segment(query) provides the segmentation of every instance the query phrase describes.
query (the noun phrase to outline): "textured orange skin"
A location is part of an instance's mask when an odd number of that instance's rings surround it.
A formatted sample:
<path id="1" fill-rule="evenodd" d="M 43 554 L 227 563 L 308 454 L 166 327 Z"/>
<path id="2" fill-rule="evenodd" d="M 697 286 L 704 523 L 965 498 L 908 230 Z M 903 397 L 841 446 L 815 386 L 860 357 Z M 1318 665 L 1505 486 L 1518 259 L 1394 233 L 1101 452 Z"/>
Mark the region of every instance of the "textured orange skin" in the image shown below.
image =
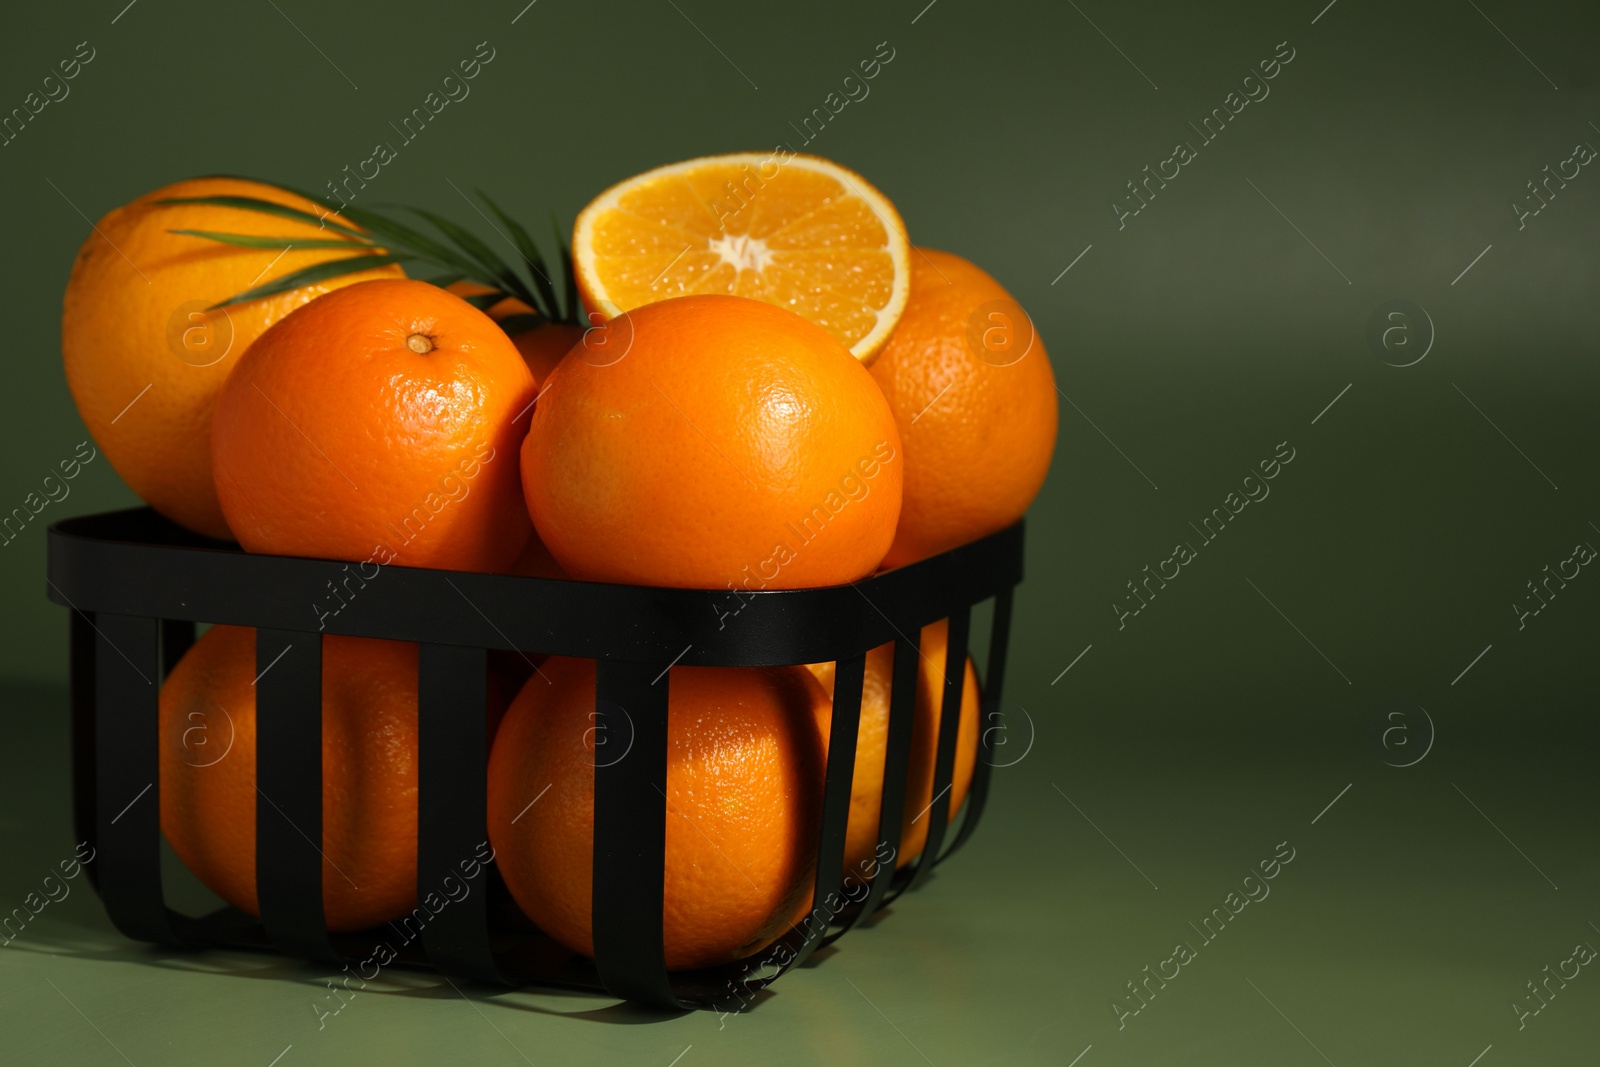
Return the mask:
<path id="1" fill-rule="evenodd" d="M 271 236 L 338 237 L 337 233 L 287 219 L 239 209 L 204 206 L 155 206 L 158 199 L 223 195 L 250 196 L 317 213 L 319 206 L 272 187 L 237 179 L 211 178 L 177 182 L 104 215 L 79 249 L 65 293 L 62 326 L 62 354 L 67 381 L 78 410 L 95 441 L 130 488 L 169 520 L 211 537 L 232 539 L 213 489 L 209 441 L 214 396 L 252 341 L 288 312 L 329 291 L 364 280 L 404 276 L 398 265 L 350 275 L 226 309 L 234 337 L 225 357 L 205 367 L 186 362 L 169 345 L 168 324 L 180 306 L 196 301 L 203 308 L 259 284 L 314 264 L 352 254 L 339 249 L 290 251 L 274 262 L 278 251 L 240 248 L 167 232 L 184 228 Z"/>
<path id="2" fill-rule="evenodd" d="M 1054 446 L 1058 414 L 1054 378 L 1042 340 L 1034 336 L 1032 348 L 1018 362 L 996 367 L 975 355 L 967 340 L 969 320 L 984 303 L 1012 298 L 986 273 L 961 257 L 927 248 L 913 252 L 911 295 L 906 312 L 871 372 L 895 413 L 905 449 L 904 501 L 897 534 L 884 562 L 885 567 L 898 566 L 938 554 L 1004 528 L 1021 518 L 1045 481 Z"/>
<path id="3" fill-rule="evenodd" d="M 571 323 L 546 321 L 533 328 L 513 334 L 510 338 L 534 376 L 536 386 L 541 386 L 555 366 L 584 337 L 585 327 Z M 517 298 L 508 297 L 486 309 L 489 317 L 499 324 L 510 316 L 532 314 L 534 309 Z M 447 291 L 464 297 L 490 291 L 487 286 L 463 280 L 448 285 Z"/>
<path id="4" fill-rule="evenodd" d="M 859 878 L 873 874 L 886 756 L 894 645 L 890 642 L 867 653 L 845 853 L 846 874 L 855 873 Z M 922 629 L 910 762 L 896 867 L 905 867 L 921 854 L 927 839 L 942 701 L 948 630 L 947 621 L 939 621 Z M 976 760 L 980 695 L 975 667 L 969 656 L 965 671 L 948 817 L 954 819 L 970 788 Z M 807 666 L 832 696 L 836 664 L 830 661 Z M 830 737 L 831 701 L 818 718 L 825 747 Z"/>
<path id="5" fill-rule="evenodd" d="M 532 376 L 503 330 L 463 300 L 427 283 L 405 280 L 365 282 L 330 294 L 288 316 L 253 344 L 218 396 L 211 448 L 219 501 L 238 542 L 249 551 L 465 570 L 502 571 L 518 557 L 532 529 L 521 496 L 517 454 L 535 392 Z M 433 350 L 420 355 L 408 348 L 408 337 L 420 333 L 432 337 Z"/>
<path id="6" fill-rule="evenodd" d="M 328 928 L 335 931 L 366 929 L 408 913 L 415 904 L 417 815 L 417 645 L 329 635 L 323 641 L 323 901 Z M 160 814 L 162 830 L 178 857 L 206 886 L 240 910 L 259 916 L 255 878 L 256 808 L 255 630 L 216 625 L 200 638 L 173 671 L 160 693 Z"/>
<path id="7" fill-rule="evenodd" d="M 711 966 L 757 952 L 781 936 L 809 905 L 819 830 L 824 762 L 814 720 L 827 697 L 804 668 L 679 668 L 670 672 L 663 929 L 666 965 L 673 970 Z M 490 754 L 488 802 L 490 840 L 507 886 L 525 913 L 549 935 L 575 952 L 592 957 L 593 816 L 595 667 L 593 661 L 552 656 L 529 681 L 507 712 Z M 602 760 L 611 759 L 606 739 L 597 746 Z"/>
<path id="8" fill-rule="evenodd" d="M 701 588 L 800 588 L 848 582 L 872 573 L 889 547 L 901 506 L 900 436 L 888 407 L 866 370 L 824 330 L 783 309 L 739 296 L 687 296 L 647 305 L 608 323 L 605 343 L 574 351 L 550 376 L 523 446 L 522 473 L 529 512 L 550 553 L 575 579 Z"/>

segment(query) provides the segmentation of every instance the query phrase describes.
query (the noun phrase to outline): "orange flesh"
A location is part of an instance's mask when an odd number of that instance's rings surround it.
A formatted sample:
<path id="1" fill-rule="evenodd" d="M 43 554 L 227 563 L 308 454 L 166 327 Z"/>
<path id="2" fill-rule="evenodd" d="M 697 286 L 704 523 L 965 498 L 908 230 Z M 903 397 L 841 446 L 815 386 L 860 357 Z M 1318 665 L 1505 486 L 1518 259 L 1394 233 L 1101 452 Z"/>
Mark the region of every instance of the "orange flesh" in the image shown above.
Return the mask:
<path id="1" fill-rule="evenodd" d="M 592 230 L 593 269 L 607 299 L 623 310 L 677 296 L 714 293 L 744 296 L 785 307 L 818 324 L 847 347 L 853 347 L 876 327 L 894 295 L 895 267 L 890 233 L 871 205 L 838 177 L 793 164 L 770 164 L 777 172 L 768 176 L 760 163 L 714 162 L 644 180 L 622 191 L 615 204 L 597 215 Z"/>

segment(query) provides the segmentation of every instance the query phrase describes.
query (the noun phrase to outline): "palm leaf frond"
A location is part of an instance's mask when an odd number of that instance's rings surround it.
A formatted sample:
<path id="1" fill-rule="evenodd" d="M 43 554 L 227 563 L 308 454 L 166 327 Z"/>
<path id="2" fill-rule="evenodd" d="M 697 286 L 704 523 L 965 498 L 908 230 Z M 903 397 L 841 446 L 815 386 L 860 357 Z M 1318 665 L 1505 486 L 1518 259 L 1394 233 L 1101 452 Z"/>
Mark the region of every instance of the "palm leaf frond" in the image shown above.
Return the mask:
<path id="1" fill-rule="evenodd" d="M 295 271 L 211 305 L 210 310 L 247 302 L 346 275 L 356 273 L 399 262 L 413 257 L 381 253 L 375 253 L 330 260 Z"/>
<path id="2" fill-rule="evenodd" d="M 157 202 L 170 205 L 201 205 L 246 210 L 310 225 L 342 235 L 327 238 L 241 234 L 217 230 L 177 229 L 169 232 L 237 247 L 260 249 L 349 249 L 360 254 L 305 267 L 230 297 L 214 307 L 230 306 L 391 263 L 412 262 L 424 264 L 442 272 L 425 280 L 442 288 L 467 280 L 488 287 L 488 292 L 463 298 L 484 311 L 510 297 L 529 305 L 530 313 L 507 317 L 508 333 L 522 332 L 542 321 L 576 321 L 578 308 L 572 273 L 572 258 L 552 215 L 564 291 L 560 293 L 543 256 L 527 229 L 482 191 L 477 194 L 499 221 L 483 216 L 512 247 L 527 266 L 527 276 L 472 231 L 432 211 L 414 207 L 358 208 L 347 204 L 321 215 L 256 197 L 234 196 L 171 198 Z M 393 217 L 393 210 L 404 210 L 431 225 L 437 236 Z M 320 204 L 321 198 L 281 184 L 263 183 Z"/>

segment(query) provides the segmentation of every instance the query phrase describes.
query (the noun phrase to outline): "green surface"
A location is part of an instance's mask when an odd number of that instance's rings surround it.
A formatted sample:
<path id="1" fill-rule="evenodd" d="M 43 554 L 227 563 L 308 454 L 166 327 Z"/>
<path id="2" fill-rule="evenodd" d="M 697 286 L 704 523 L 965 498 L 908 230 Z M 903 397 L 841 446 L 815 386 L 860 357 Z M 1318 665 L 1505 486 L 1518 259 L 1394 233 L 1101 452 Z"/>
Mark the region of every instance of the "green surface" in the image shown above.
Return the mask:
<path id="1" fill-rule="evenodd" d="M 1011 730 L 984 829 L 931 882 L 738 1017 L 663 1017 L 592 998 L 456 988 L 417 974 L 362 994 L 319 1031 L 313 1007 L 327 974 L 272 957 L 162 954 L 116 936 L 82 878 L 0 951 L 0 1064 L 352 1063 L 875 1062 L 1107 1064 L 1593 1064 L 1600 1055 L 1600 975 L 1589 965 L 1520 1030 L 1512 1005 L 1581 941 L 1600 946 L 1600 865 L 1595 846 L 1600 579 L 1589 566 L 1519 628 L 1528 582 L 1600 538 L 1597 196 L 1592 164 L 1521 225 L 1510 204 L 1583 141 L 1600 147 L 1594 6 L 1477 4 L 988 5 L 954 0 L 765 7 L 710 2 L 315 5 L 99 1 L 8 12 L 3 98 L 14 107 L 86 38 L 96 58 L 0 155 L 8 242 L 3 281 L 9 354 L 0 507 L 18 505 L 83 438 L 56 360 L 60 290 L 91 219 L 157 185 L 200 172 L 252 173 L 317 188 L 370 147 L 483 39 L 497 59 L 375 182 L 371 195 L 473 217 L 448 183 L 485 189 L 518 216 L 568 218 L 602 186 L 657 163 L 781 141 L 885 40 L 895 59 L 808 147 L 864 172 L 898 204 L 915 241 L 968 255 L 999 277 L 1032 312 L 1066 397 L 1053 476 L 1034 508 L 1006 704 Z M 0 745 L 0 914 L 20 905 L 71 852 L 65 755 L 65 615 L 42 598 L 44 522 L 134 501 L 99 460 L 0 553 L 5 742 Z M 1294 60 L 1122 230 L 1111 204 L 1147 164 L 1154 168 L 1284 40 Z M 1437 333 L 1425 359 L 1368 346 L 1368 321 L 1393 299 L 1421 305 Z M 1296 858 L 1208 945 L 1191 930 L 1285 840 Z M 1191 530 L 1285 440 L 1296 458 L 1209 544 Z M 1183 940 L 1198 952 L 1122 1030 L 1112 1003 Z M 1126 585 L 1182 541 L 1197 554 L 1135 617 Z"/>

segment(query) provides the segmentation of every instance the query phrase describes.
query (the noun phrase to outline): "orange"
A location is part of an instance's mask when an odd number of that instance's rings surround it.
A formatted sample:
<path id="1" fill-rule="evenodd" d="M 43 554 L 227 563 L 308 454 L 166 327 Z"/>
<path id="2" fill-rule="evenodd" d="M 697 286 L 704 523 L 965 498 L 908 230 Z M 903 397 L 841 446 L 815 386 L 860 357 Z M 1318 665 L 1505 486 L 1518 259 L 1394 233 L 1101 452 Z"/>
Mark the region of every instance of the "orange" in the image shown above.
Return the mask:
<path id="1" fill-rule="evenodd" d="M 871 650 L 867 655 L 845 853 L 845 873 L 862 880 L 873 875 L 886 755 L 894 646 L 892 642 Z M 943 695 L 948 627 L 946 620 L 922 628 L 910 761 L 896 865 L 902 868 L 920 856 L 927 839 Z M 957 737 L 956 756 L 949 796 L 949 819 L 954 819 L 969 791 L 976 760 L 980 695 L 975 667 L 967 658 Z M 807 665 L 832 697 L 836 663 L 829 662 Z M 818 717 L 825 746 L 830 736 L 831 702 Z"/>
<path id="2" fill-rule="evenodd" d="M 249 551 L 465 570 L 500 571 L 516 559 L 531 531 L 521 494 L 516 455 L 535 393 L 532 375 L 505 334 L 490 318 L 458 297 L 421 281 L 383 280 L 350 285 L 304 306 L 268 330 L 248 351 L 217 397 L 212 452 L 219 501 L 238 542 Z"/>
<path id="3" fill-rule="evenodd" d="M 921 249 L 913 259 L 911 300 L 894 336 L 870 370 L 895 413 L 905 449 L 904 503 L 897 534 L 883 565 L 897 566 L 935 555 L 1009 526 L 1021 517 L 1043 484 L 1052 455 L 1057 429 L 1056 389 L 1048 356 L 1025 311 L 985 272 L 957 255 Z"/>
<path id="4" fill-rule="evenodd" d="M 188 229 L 319 239 L 339 237 L 335 231 L 248 210 L 200 205 L 160 206 L 155 201 L 178 197 L 248 196 L 323 215 L 320 206 L 268 185 L 230 178 L 205 178 L 180 182 L 157 190 L 103 216 L 79 249 L 65 293 L 62 321 L 62 354 L 68 385 L 82 419 L 98 445 L 130 488 L 163 515 L 185 527 L 215 538 L 232 539 L 213 489 L 209 437 L 214 396 L 253 340 L 290 311 L 326 292 L 364 280 L 404 276 L 397 265 L 331 279 L 281 294 L 213 311 L 206 308 L 248 289 L 315 264 L 371 250 L 352 244 L 351 249 L 277 250 L 234 247 L 168 231 Z"/>
<path id="5" fill-rule="evenodd" d="M 554 367 L 585 335 L 585 328 L 580 325 L 541 318 L 537 325 L 511 334 L 511 339 L 534 377 L 536 386 L 542 385 Z M 515 297 L 507 297 L 485 310 L 491 319 L 502 324 L 510 317 L 535 314 L 534 309 Z M 469 281 L 458 281 L 447 287 L 449 292 L 465 297 L 490 292 L 489 287 Z"/>
<path id="6" fill-rule="evenodd" d="M 747 298 L 714 295 L 684 297 L 643 306 L 605 325 L 605 340 L 576 351 L 552 372 L 523 446 L 522 471 L 528 509 L 549 552 L 575 579 L 699 588 L 797 588 L 853 581 L 874 571 L 893 538 L 900 497 L 899 437 L 888 407 L 868 372 L 832 336 L 794 313 Z"/>
<path id="7" fill-rule="evenodd" d="M 790 309 L 822 327 L 861 360 L 870 361 L 882 349 L 907 303 L 911 255 L 904 225 L 892 203 L 862 177 L 831 161 L 782 149 L 771 153 L 743 153 L 701 158 L 657 168 L 612 186 L 588 205 L 576 219 L 572 248 L 579 291 L 585 306 L 605 321 L 645 304 L 677 296 L 711 293 L 746 296 Z"/>
<path id="8" fill-rule="evenodd" d="M 674 970 L 711 966 L 755 953 L 780 937 L 808 906 L 819 831 L 824 763 L 814 719 L 827 700 L 819 684 L 800 667 L 734 669 L 674 667 L 669 676 L 663 931 L 666 965 Z M 593 787 L 596 763 L 627 757 L 625 737 L 608 727 L 603 736 L 595 728 L 595 666 L 592 660 L 551 657 L 512 703 L 496 738 L 489 762 L 489 837 L 508 889 L 526 914 L 551 937 L 575 952 L 592 957 Z"/>
<path id="9" fill-rule="evenodd" d="M 417 648 L 414 644 L 330 635 L 324 638 L 322 681 L 323 715 L 323 903 L 329 930 L 362 930 L 402 916 L 415 906 L 417 817 Z M 160 801 L 162 830 L 178 857 L 208 888 L 242 911 L 259 916 L 256 888 L 256 783 L 255 630 L 215 625 L 196 642 L 172 673 L 160 692 Z"/>

